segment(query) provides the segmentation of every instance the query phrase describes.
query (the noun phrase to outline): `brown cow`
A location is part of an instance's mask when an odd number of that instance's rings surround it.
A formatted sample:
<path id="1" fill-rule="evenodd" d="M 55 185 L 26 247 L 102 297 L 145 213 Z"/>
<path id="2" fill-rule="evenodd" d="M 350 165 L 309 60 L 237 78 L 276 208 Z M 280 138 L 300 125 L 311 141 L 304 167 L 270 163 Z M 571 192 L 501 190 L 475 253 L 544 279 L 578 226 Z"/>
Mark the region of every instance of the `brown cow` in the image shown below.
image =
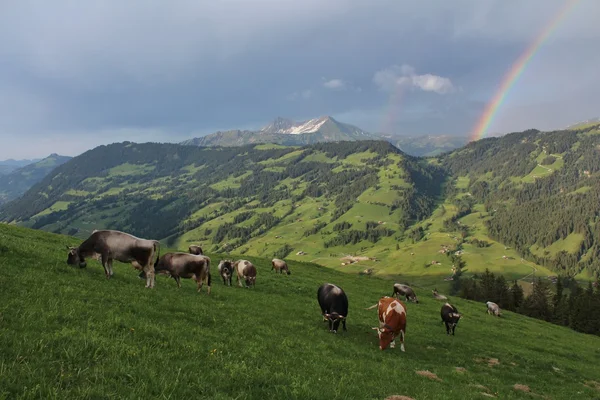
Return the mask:
<path id="1" fill-rule="evenodd" d="M 203 255 L 203 251 L 201 247 L 197 245 L 190 245 L 188 250 L 190 254 L 199 255 Z"/>
<path id="2" fill-rule="evenodd" d="M 401 351 L 405 352 L 404 342 L 406 327 L 406 308 L 403 302 L 392 297 L 385 296 L 379 299 L 379 303 L 369 308 L 370 309 L 378 307 L 379 328 L 375 327 L 371 328 L 378 331 L 379 341 L 379 346 L 380 350 L 385 350 L 388 346 L 395 349 L 395 338 L 399 336 L 401 344 Z"/>
<path id="3" fill-rule="evenodd" d="M 288 266 L 286 262 L 280 259 L 273 259 L 272 262 L 272 267 L 271 272 L 274 268 L 276 273 L 283 273 L 283 271 L 286 271 L 287 275 L 290 275 L 291 273 Z"/>
<path id="4" fill-rule="evenodd" d="M 211 290 L 210 258 L 203 255 L 197 255 L 181 252 L 169 253 L 162 256 L 158 261 L 155 267 L 156 272 L 166 274 L 176 280 L 178 289 L 181 287 L 180 278 L 189 279 L 194 279 L 197 283 L 197 291 L 200 292 L 204 282 L 208 288 L 208 294 L 210 294 Z"/>
<path id="5" fill-rule="evenodd" d="M 246 260 L 239 260 L 233 263 L 234 270 L 236 271 L 238 286 L 243 287 L 241 281 L 245 279 L 246 286 L 247 288 L 251 286 L 254 287 L 256 279 L 257 272 L 256 268 L 250 261 Z"/>
<path id="6" fill-rule="evenodd" d="M 131 263 L 135 269 L 142 270 L 146 279 L 146 288 L 153 288 L 155 283 L 154 261 L 154 256 L 157 255 L 157 263 L 160 256 L 160 243 L 155 240 L 142 239 L 120 231 L 110 230 L 94 230 L 90 237 L 83 242 L 77 247 L 66 247 L 69 251 L 68 255 L 67 264 L 72 265 L 79 265 L 80 269 L 87 266 L 85 258 L 89 257 L 101 260 L 107 279 L 113 276 L 112 264 L 114 259 L 124 263 Z"/>

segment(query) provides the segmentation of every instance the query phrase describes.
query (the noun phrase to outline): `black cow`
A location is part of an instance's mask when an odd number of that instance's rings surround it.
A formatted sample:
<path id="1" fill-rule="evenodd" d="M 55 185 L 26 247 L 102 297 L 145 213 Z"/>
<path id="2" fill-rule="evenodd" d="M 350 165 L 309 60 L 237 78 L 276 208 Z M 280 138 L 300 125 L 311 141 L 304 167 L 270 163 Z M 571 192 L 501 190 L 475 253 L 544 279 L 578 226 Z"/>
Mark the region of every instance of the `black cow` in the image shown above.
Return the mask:
<path id="1" fill-rule="evenodd" d="M 324 321 L 329 321 L 329 331 L 336 334 L 341 320 L 343 326 L 343 330 L 346 331 L 346 320 L 348 313 L 348 299 L 344 291 L 339 287 L 333 284 L 325 283 L 318 288 L 317 295 L 319 304 L 323 314 Z"/>
<path id="2" fill-rule="evenodd" d="M 233 262 L 230 260 L 221 260 L 218 266 L 218 270 L 219 274 L 222 278 L 225 285 L 232 286 L 232 278 L 234 271 Z"/>
<path id="3" fill-rule="evenodd" d="M 462 315 L 458 311 L 455 306 L 445 302 L 441 309 L 441 313 L 442 323 L 445 323 L 448 336 L 452 330 L 452 335 L 454 335 L 455 328 L 459 321 Z"/>

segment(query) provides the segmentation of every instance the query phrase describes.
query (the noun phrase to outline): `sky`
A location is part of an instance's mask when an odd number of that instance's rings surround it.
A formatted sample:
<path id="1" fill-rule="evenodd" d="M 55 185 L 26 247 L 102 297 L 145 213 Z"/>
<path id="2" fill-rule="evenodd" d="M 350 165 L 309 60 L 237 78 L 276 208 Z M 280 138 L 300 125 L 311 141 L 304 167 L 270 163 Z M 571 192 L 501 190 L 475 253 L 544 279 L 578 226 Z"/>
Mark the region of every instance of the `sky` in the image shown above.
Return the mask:
<path id="1" fill-rule="evenodd" d="M 279 116 L 301 121 L 327 114 L 368 131 L 415 135 L 449 134 L 469 136 L 512 65 L 560 10 L 565 1 L 551 0 L 508 1 L 504 0 L 431 0 L 420 2 L 405 0 L 223 0 L 219 1 L 189 0 L 101 0 L 92 2 L 73 0 L 5 0 L 0 3 L 0 159 L 42 157 L 52 153 L 75 156 L 98 145 L 124 141 L 147 142 L 175 142 L 221 130 L 260 128 Z M 543 130 L 561 128 L 575 122 L 600 116 L 600 50 L 599 0 L 580 0 L 536 53 L 499 108 L 487 134 L 494 135 L 532 128 Z"/>

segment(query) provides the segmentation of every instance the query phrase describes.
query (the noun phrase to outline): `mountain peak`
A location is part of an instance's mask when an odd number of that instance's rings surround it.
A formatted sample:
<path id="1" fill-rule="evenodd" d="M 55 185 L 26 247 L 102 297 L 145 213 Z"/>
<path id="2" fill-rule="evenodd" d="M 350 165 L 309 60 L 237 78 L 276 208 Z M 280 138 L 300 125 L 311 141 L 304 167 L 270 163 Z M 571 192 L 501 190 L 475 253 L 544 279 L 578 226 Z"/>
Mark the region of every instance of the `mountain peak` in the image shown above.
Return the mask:
<path id="1" fill-rule="evenodd" d="M 329 121 L 337 123 L 331 116 L 322 116 L 320 117 L 300 122 L 296 122 L 290 119 L 278 117 L 271 123 L 261 129 L 260 133 L 281 134 L 291 134 L 298 135 L 296 134 L 314 133 L 318 131 L 325 123 Z"/>

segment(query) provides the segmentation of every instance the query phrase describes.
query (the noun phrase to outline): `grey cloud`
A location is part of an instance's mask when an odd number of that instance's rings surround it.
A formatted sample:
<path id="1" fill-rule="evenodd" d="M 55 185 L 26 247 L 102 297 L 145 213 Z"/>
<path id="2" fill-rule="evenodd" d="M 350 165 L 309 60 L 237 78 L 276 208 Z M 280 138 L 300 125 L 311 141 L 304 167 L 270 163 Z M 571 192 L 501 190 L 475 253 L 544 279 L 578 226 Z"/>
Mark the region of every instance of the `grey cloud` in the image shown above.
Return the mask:
<path id="1" fill-rule="evenodd" d="M 0 160 L 27 151 L 23 156 L 42 156 L 56 150 L 58 139 L 67 140 L 74 151 L 94 146 L 105 140 L 178 140 L 211 130 L 261 126 L 279 114 L 300 120 L 328 113 L 366 129 L 432 133 L 469 132 L 512 64 L 563 6 L 563 0 L 533 0 L 525 2 L 454 0 L 423 3 L 406 0 L 308 0 L 301 2 L 290 0 L 248 0 L 147 2 L 143 0 L 90 2 L 25 0 L 1 3 L 0 10 L 0 122 Z M 580 1 L 541 47 L 506 98 L 491 128 L 501 132 L 514 127 L 562 124 L 562 118 L 585 119 L 593 109 L 600 109 L 596 94 L 600 89 L 595 73 L 600 67 L 600 55 L 593 51 L 600 39 L 597 17 L 600 13 L 600 2 Z M 415 88 L 398 102 L 380 87 L 399 84 Z M 392 66 L 411 65 L 415 70 L 404 74 Z M 38 143 L 19 150 L 19 143 Z M 556 106 L 545 103 L 548 98 L 556 99 Z M 529 112 L 516 112 L 521 106 Z M 373 77 L 381 71 L 379 82 Z"/>

